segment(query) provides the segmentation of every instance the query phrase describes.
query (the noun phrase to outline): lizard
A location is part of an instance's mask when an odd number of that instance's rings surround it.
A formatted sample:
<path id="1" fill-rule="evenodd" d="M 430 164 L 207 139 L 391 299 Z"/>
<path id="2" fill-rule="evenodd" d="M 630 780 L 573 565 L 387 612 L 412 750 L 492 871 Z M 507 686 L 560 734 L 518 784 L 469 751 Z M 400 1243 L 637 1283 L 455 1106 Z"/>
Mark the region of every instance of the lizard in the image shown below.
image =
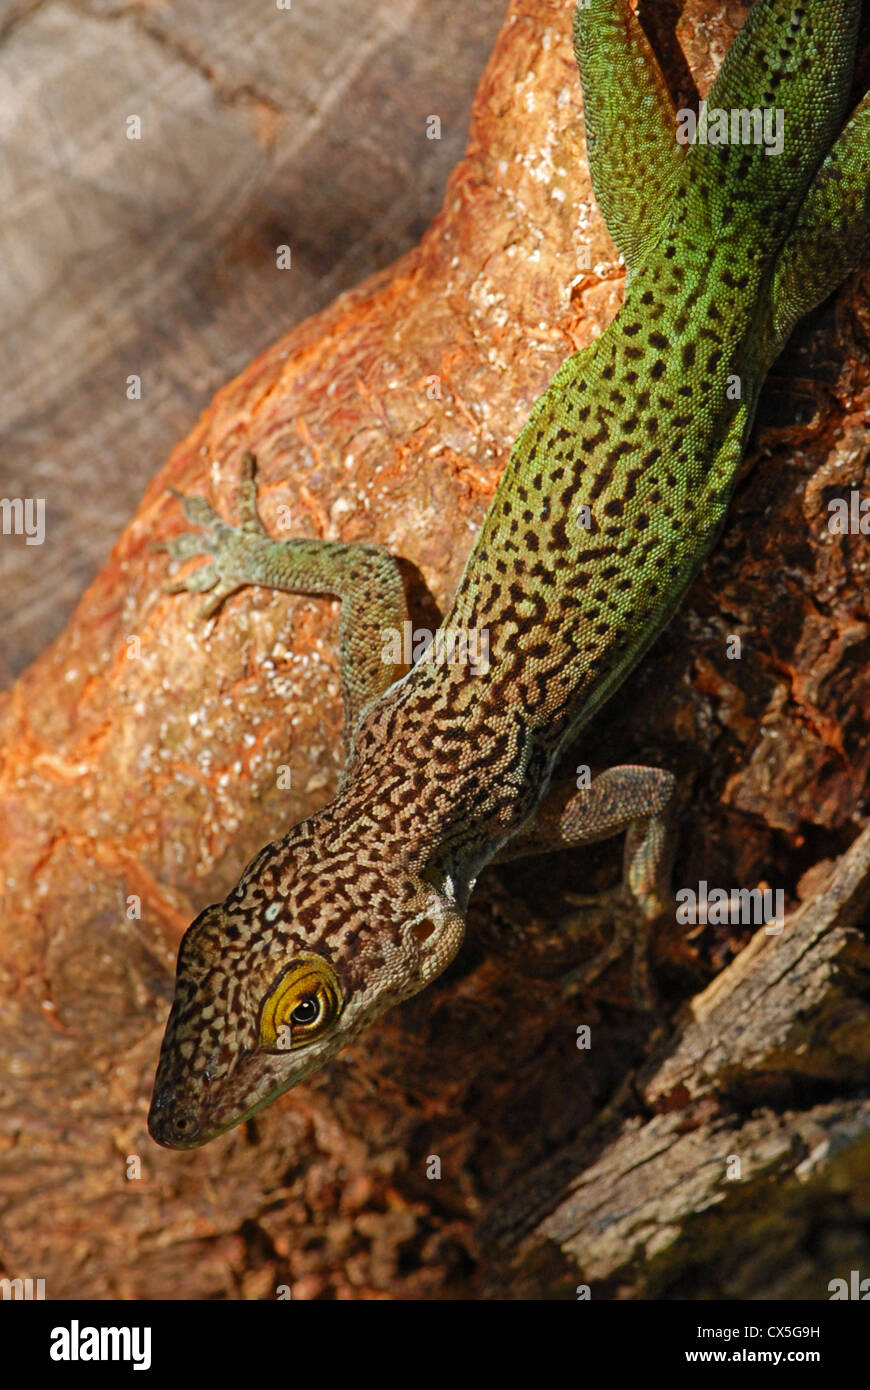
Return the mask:
<path id="1" fill-rule="evenodd" d="M 720 534 L 743 459 L 762 383 L 797 321 L 825 298 L 855 266 L 867 242 L 870 177 L 870 92 L 847 120 L 861 0 L 756 0 L 721 66 L 707 99 L 709 109 L 783 111 L 782 151 L 757 142 L 678 141 L 676 109 L 651 46 L 628 0 L 581 0 L 573 20 L 592 189 L 627 271 L 623 304 L 604 333 L 561 365 L 516 440 L 441 627 L 489 634 L 489 660 L 476 666 L 421 660 L 407 670 L 383 658 L 383 632 L 401 629 L 408 616 L 399 569 L 390 551 L 376 545 L 268 537 L 258 516 L 253 458 L 242 460 L 238 526 L 225 522 L 202 496 L 180 497 L 194 530 L 163 544 L 176 562 L 206 555 L 208 561 L 167 588 L 207 594 L 201 614 L 210 619 L 228 595 L 249 584 L 341 599 L 339 637 L 346 758 L 334 799 L 256 854 L 224 901 L 206 907 L 183 935 L 149 1117 L 150 1134 L 163 1146 L 182 1150 L 209 1142 L 318 1070 L 389 1009 L 426 987 L 458 954 L 474 883 L 487 864 L 625 834 L 624 893 L 639 934 L 665 910 L 673 851 L 675 777 L 664 768 L 614 767 L 569 794 L 555 777 L 560 758 L 668 624 Z"/>

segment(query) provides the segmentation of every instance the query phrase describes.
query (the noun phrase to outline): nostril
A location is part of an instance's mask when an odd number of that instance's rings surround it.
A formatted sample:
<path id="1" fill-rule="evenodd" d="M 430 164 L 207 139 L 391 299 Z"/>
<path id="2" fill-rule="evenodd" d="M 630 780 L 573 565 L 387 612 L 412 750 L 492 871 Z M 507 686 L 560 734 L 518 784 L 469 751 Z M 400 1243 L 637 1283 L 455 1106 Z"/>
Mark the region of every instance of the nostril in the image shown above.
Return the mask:
<path id="1" fill-rule="evenodd" d="M 174 1091 L 167 1091 L 154 1098 L 148 1117 L 148 1128 L 152 1136 L 158 1143 L 170 1147 L 179 1143 L 186 1144 L 196 1139 L 200 1133 L 201 1127 L 192 1116 L 183 1111 L 172 1113 L 175 1096 Z"/>

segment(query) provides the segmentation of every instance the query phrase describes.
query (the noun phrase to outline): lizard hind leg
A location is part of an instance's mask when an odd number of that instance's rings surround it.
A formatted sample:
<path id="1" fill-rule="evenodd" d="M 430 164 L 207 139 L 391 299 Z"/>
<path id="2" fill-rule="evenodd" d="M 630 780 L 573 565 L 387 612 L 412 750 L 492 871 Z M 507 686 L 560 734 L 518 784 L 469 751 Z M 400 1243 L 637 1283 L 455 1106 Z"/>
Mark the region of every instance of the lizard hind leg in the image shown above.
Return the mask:
<path id="1" fill-rule="evenodd" d="M 589 166 L 595 196 L 609 231 L 624 260 L 629 281 L 660 232 L 663 208 L 667 207 L 685 148 L 675 140 L 676 116 L 675 107 L 656 58 L 642 28 L 626 0 L 581 0 L 574 14 L 574 50 L 583 91 L 585 131 Z"/>

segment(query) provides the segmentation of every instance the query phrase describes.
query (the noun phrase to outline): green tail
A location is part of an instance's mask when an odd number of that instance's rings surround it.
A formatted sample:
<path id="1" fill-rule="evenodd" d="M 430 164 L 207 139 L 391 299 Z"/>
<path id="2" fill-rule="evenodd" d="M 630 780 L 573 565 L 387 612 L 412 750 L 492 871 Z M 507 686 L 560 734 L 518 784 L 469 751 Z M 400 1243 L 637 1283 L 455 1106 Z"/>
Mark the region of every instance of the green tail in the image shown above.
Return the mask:
<path id="1" fill-rule="evenodd" d="M 795 322 L 838 284 L 858 260 L 866 241 L 869 134 L 867 106 L 863 102 L 838 142 L 851 83 L 861 6 L 860 0 L 757 0 L 727 55 L 706 100 L 706 122 L 697 123 L 694 144 L 680 144 L 676 135 L 680 122 L 650 47 L 626 0 L 589 0 L 574 12 L 575 49 L 584 95 L 590 167 L 596 198 L 632 278 L 647 257 L 669 239 L 684 254 L 694 248 L 732 257 L 742 274 L 750 267 L 770 266 L 783 253 L 766 330 L 780 346 Z M 720 143 L 724 122 L 712 112 L 726 112 L 729 143 Z M 751 135 L 750 143 L 730 143 L 732 132 Z"/>

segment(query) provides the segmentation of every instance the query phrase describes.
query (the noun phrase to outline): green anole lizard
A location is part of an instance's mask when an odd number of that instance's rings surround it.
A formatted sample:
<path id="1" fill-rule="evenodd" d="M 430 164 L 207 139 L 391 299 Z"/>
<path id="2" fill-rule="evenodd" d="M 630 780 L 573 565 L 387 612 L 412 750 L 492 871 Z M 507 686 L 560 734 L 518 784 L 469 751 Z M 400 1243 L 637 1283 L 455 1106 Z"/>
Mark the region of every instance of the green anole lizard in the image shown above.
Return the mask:
<path id="1" fill-rule="evenodd" d="M 389 553 L 376 546 L 268 538 L 258 519 L 252 459 L 245 462 L 238 527 L 225 523 L 201 497 L 183 498 L 185 515 L 201 529 L 168 543 L 173 558 L 212 557 L 172 590 L 211 591 L 204 615 L 247 583 L 338 597 L 347 763 L 334 801 L 257 854 L 224 902 L 205 908 L 181 940 L 174 1000 L 161 1052 L 148 1127 L 156 1141 L 178 1149 L 206 1143 L 313 1073 L 380 1015 L 433 980 L 460 950 L 469 898 L 482 867 L 496 859 L 563 848 L 627 831 L 625 883 L 640 922 L 661 913 L 667 892 L 673 776 L 661 768 L 615 767 L 569 797 L 551 782 L 557 760 L 666 626 L 721 530 L 765 375 L 798 319 L 831 292 L 857 261 L 866 241 L 870 160 L 870 93 L 844 127 L 861 0 L 757 0 L 707 96 L 709 109 L 735 112 L 782 111 L 781 151 L 758 141 L 679 143 L 676 112 L 651 49 L 627 0 L 590 0 L 575 11 L 575 39 L 594 192 L 628 272 L 624 306 L 600 338 L 561 366 L 517 440 L 442 627 L 489 635 L 488 661 L 477 666 L 422 661 L 402 676 L 382 656 L 384 629 L 400 629 L 407 616 L 398 568 Z"/>

